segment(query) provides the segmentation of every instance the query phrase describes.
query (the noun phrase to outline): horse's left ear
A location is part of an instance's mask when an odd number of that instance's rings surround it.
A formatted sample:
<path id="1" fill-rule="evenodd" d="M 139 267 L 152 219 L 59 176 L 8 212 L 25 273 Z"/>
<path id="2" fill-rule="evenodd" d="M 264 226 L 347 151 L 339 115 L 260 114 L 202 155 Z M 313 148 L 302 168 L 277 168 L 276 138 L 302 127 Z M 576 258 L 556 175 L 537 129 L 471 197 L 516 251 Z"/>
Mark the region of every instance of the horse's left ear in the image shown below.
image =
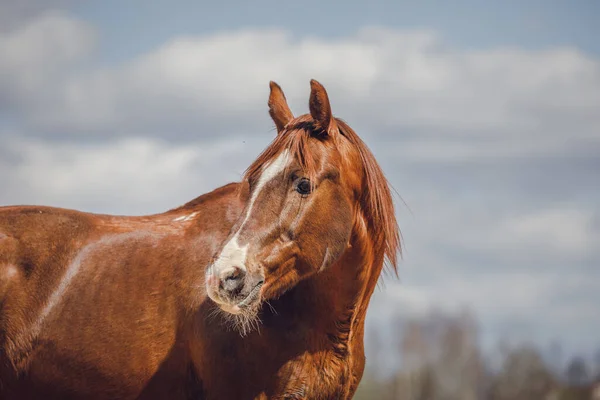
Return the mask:
<path id="1" fill-rule="evenodd" d="M 271 80 L 270 85 L 270 94 L 268 102 L 269 109 L 269 113 L 276 126 L 278 132 L 279 134 L 294 117 L 288 105 L 284 94 L 280 86 Z"/>
<path id="2" fill-rule="evenodd" d="M 310 81 L 311 89 L 309 104 L 310 113 L 318 128 L 322 129 L 328 135 L 334 134 L 337 130 L 337 125 L 332 114 L 331 108 L 327 93 L 324 87 L 316 80 L 313 79 Z"/>

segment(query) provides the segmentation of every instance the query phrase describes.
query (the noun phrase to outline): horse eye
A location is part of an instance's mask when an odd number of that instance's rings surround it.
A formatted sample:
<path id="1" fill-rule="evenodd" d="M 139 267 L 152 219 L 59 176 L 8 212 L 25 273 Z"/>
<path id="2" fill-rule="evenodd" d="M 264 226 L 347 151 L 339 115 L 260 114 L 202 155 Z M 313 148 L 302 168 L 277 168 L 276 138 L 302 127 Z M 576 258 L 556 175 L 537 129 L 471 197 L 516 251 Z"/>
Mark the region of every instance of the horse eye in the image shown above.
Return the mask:
<path id="1" fill-rule="evenodd" d="M 300 194 L 302 195 L 306 195 L 310 194 L 311 190 L 311 185 L 309 180 L 304 178 L 303 178 L 297 183 L 296 187 L 296 191 Z"/>

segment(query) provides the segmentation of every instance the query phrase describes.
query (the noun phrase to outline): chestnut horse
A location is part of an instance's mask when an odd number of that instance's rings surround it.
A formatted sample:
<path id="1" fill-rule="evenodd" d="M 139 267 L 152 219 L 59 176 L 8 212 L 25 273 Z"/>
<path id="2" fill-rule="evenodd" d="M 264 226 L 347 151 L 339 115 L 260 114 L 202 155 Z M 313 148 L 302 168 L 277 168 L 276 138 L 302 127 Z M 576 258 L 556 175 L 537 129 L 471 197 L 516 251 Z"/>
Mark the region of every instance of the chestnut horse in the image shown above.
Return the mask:
<path id="1" fill-rule="evenodd" d="M 347 124 L 333 116 L 324 86 L 312 80 L 308 114 L 294 118 L 278 85 L 272 82 L 268 108 L 278 130 L 277 137 L 247 170 L 242 182 L 229 184 L 166 213 L 141 217 L 108 216 L 47 207 L 26 206 L 0 208 L 0 399 L 57 398 L 114 399 L 347 399 L 352 398 L 363 373 L 365 360 L 363 338 L 366 309 L 386 260 L 395 271 L 400 242 L 391 194 L 385 177 L 367 146 Z"/>

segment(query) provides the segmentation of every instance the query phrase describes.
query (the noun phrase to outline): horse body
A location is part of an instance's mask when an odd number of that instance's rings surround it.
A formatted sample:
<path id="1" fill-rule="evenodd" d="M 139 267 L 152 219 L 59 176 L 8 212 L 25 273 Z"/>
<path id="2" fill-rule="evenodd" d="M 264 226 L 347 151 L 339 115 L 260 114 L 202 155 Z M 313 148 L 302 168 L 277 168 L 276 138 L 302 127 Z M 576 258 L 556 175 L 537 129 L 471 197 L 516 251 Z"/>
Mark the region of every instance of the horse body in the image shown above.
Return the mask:
<path id="1" fill-rule="evenodd" d="M 46 207 L 0 207 L 0 400 L 36 398 L 89 399 L 351 399 L 362 376 L 365 363 L 363 338 L 366 310 L 386 258 L 395 268 L 399 239 L 388 183 L 369 150 L 348 125 L 332 116 L 326 91 L 315 81 L 311 81 L 310 114 L 294 118 L 278 85 L 271 83 L 269 107 L 279 135 L 250 167 L 241 182 L 227 185 L 166 213 L 141 217 L 99 215 Z"/>
<path id="2" fill-rule="evenodd" d="M 344 399 L 349 388 L 357 386 L 364 364 L 364 354 L 361 340 L 350 341 L 352 300 L 361 282 L 345 278 L 344 268 L 351 268 L 357 256 L 350 253 L 320 277 L 302 282 L 263 311 L 261 327 L 242 338 L 238 332 L 223 325 L 214 314 L 203 290 L 203 271 L 214 252 L 226 236 L 241 208 L 235 184 L 212 192 L 199 206 L 149 217 L 115 217 L 47 207 L 0 207 L 0 257 L 3 291 L 0 299 L 1 331 L 0 399 L 42 398 L 183 398 L 230 399 L 279 398 Z M 361 320 L 355 332 L 363 331 Z"/>
<path id="3" fill-rule="evenodd" d="M 54 393 L 60 398 L 134 398 L 145 393 L 157 398 L 176 398 L 176 394 L 190 388 L 188 339 L 184 321 L 206 298 L 204 287 L 204 268 L 235 220 L 241 205 L 237 185 L 229 185 L 208 194 L 177 210 L 149 217 L 121 217 L 90 214 L 48 207 L 8 207 L 0 209 L 0 379 L 0 398 L 36 398 Z M 161 388 L 170 393 L 159 393 Z"/>

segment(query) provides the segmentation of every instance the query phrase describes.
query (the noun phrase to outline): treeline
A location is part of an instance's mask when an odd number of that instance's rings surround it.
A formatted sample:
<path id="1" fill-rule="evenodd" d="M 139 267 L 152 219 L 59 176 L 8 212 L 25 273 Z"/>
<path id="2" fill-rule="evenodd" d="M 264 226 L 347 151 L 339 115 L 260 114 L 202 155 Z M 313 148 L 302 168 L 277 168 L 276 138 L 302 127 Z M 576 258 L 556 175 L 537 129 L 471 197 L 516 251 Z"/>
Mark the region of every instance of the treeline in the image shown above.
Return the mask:
<path id="1" fill-rule="evenodd" d="M 369 332 L 367 369 L 355 398 L 359 400 L 372 399 L 419 400 L 600 400 L 600 350 L 595 357 L 586 358 L 574 356 L 564 363 L 559 345 L 543 351 L 531 343 L 514 346 L 499 344 L 497 354 L 482 354 L 476 318 L 468 310 L 454 315 L 435 312 L 420 320 L 392 321 L 390 328 L 398 335 L 390 340 L 384 340 L 380 330 Z"/>

